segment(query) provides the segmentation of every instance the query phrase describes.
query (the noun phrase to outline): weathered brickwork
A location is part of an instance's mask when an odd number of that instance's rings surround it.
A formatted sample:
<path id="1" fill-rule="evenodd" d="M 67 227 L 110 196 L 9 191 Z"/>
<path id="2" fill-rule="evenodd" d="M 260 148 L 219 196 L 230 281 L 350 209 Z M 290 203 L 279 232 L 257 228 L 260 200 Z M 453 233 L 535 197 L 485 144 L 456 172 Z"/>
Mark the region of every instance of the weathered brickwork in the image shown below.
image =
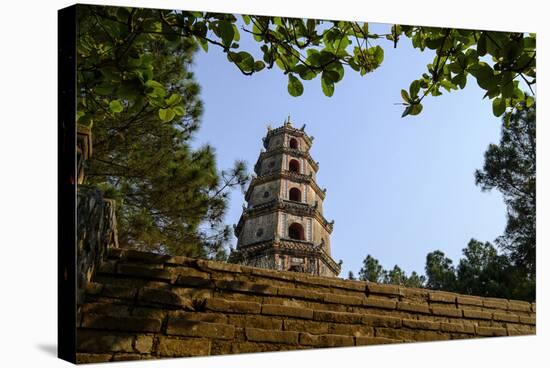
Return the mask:
<path id="1" fill-rule="evenodd" d="M 468 296 L 456 294 L 316 276 L 295 272 L 284 272 L 181 257 L 173 257 L 121 249 L 110 249 L 91 283 L 86 286 L 84 303 L 80 306 L 78 316 L 78 362 L 83 363 L 137 359 L 194 356 L 381 344 L 486 337 L 529 335 L 535 333 L 535 304 L 519 301 Z"/>

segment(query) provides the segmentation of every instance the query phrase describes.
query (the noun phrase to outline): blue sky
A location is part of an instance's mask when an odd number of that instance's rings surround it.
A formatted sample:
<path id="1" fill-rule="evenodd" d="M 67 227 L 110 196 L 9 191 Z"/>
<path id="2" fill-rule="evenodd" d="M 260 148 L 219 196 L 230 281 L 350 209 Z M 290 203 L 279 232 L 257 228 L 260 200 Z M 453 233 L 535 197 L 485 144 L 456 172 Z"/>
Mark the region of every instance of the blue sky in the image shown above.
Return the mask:
<path id="1" fill-rule="evenodd" d="M 505 207 L 499 192 L 483 192 L 474 184 L 474 171 L 483 166 L 483 154 L 489 143 L 498 143 L 501 123 L 492 115 L 490 101 L 482 100 L 483 92 L 471 78 L 464 90 L 425 99 L 423 112 L 419 116 L 401 118 L 402 106 L 393 104 L 401 102 L 400 91 L 425 72 L 426 64 L 433 60 L 433 53 L 414 50 L 409 40 L 403 39 L 395 50 L 389 42 L 383 43 L 385 56 L 382 67 L 363 77 L 349 69 L 330 99 L 322 94 L 319 79 L 304 82 L 305 93 L 296 99 L 287 93 L 287 77 L 277 68 L 246 77 L 215 47 L 197 53 L 192 71 L 202 88 L 201 95 L 205 108 L 201 127 L 193 142 L 196 147 L 208 143 L 215 148 L 220 169 L 231 167 L 236 158 L 245 160 L 251 170 L 260 152 L 267 125 L 280 126 L 289 114 L 294 125 L 300 127 L 305 123 L 307 133 L 316 137 L 310 154 L 321 164 L 317 179 L 319 186 L 328 188 L 323 210 L 327 219 L 336 221 L 331 239 L 333 258 L 344 262 L 341 276 L 346 277 L 349 270 L 357 273 L 365 256 L 370 253 L 387 269 L 397 264 L 409 273 L 414 270 L 423 274 L 426 254 L 439 248 L 456 263 L 470 238 L 491 242 L 503 232 L 505 224 Z M 238 221 L 244 201 L 243 194 L 236 190 L 232 194 L 225 222 L 232 224 Z M 241 32 L 241 48 L 255 51 L 259 46 Z M 387 32 L 388 25 L 375 25 L 375 31 Z"/>

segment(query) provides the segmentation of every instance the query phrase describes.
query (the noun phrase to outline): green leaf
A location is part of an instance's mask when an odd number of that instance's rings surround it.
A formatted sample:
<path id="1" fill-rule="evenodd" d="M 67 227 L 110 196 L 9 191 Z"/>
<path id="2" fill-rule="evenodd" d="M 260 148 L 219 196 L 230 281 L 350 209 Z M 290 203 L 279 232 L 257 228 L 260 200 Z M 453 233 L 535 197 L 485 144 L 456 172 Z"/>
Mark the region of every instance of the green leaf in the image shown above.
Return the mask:
<path id="1" fill-rule="evenodd" d="M 448 92 L 451 90 L 456 90 L 457 88 L 455 84 L 450 81 L 446 79 L 444 79 L 440 81 L 441 86 L 447 90 Z"/>
<path id="2" fill-rule="evenodd" d="M 491 67 L 484 62 L 479 62 L 468 67 L 468 71 L 475 77 L 477 82 L 480 87 L 486 90 L 490 90 L 495 88 L 498 84 L 498 80 L 495 76 Z"/>
<path id="3" fill-rule="evenodd" d="M 255 67 L 255 63 L 254 59 L 251 54 L 248 53 L 244 51 L 238 52 L 238 56 L 240 60 L 238 63 L 241 68 L 245 71 L 248 72 L 253 71 Z"/>
<path id="4" fill-rule="evenodd" d="M 336 61 L 329 64 L 326 69 L 327 71 L 334 72 L 338 75 L 337 76 L 332 73 L 331 72 L 331 77 L 336 77 L 336 78 L 332 80 L 336 83 L 342 80 L 344 76 L 344 69 L 342 65 L 339 61 Z"/>
<path id="5" fill-rule="evenodd" d="M 412 115 L 419 115 L 423 108 L 423 105 L 419 103 L 414 103 L 416 104 L 411 105 L 411 110 L 409 114 Z"/>
<path id="6" fill-rule="evenodd" d="M 172 109 L 170 108 L 164 109 L 160 108 L 158 113 L 160 118 L 163 122 L 168 122 L 172 121 L 176 114 L 176 112 Z"/>
<path id="7" fill-rule="evenodd" d="M 181 116 L 185 114 L 185 110 L 183 106 L 177 106 L 172 108 L 176 115 Z"/>
<path id="8" fill-rule="evenodd" d="M 226 47 L 229 47 L 234 38 L 235 34 L 233 26 L 231 22 L 224 20 L 220 20 L 218 24 L 218 28 L 222 42 Z"/>
<path id="9" fill-rule="evenodd" d="M 330 97 L 333 95 L 334 91 L 334 83 L 331 79 L 326 76 L 326 71 L 322 73 L 322 74 L 321 80 L 322 90 L 325 95 L 325 96 Z"/>
<path id="10" fill-rule="evenodd" d="M 265 67 L 265 63 L 263 61 L 259 60 L 254 62 L 254 71 L 257 72 L 263 70 Z"/>
<path id="11" fill-rule="evenodd" d="M 526 99 L 525 104 L 526 102 L 526 107 L 528 107 L 528 108 L 534 105 L 535 101 L 533 97 L 532 96 L 528 96 Z"/>
<path id="12" fill-rule="evenodd" d="M 409 88 L 410 96 L 413 98 L 417 97 L 420 89 L 420 83 L 418 80 L 414 80 L 411 84 Z M 403 95 L 403 92 L 402 93 Z"/>
<path id="13" fill-rule="evenodd" d="M 411 101 L 410 97 L 408 93 L 405 89 L 402 89 L 401 91 L 401 95 L 404 101 L 408 103 L 412 102 Z"/>
<path id="14" fill-rule="evenodd" d="M 287 89 L 290 95 L 295 97 L 299 96 L 303 94 L 303 86 L 300 80 L 290 73 L 288 76 L 288 84 Z"/>
<path id="15" fill-rule="evenodd" d="M 484 56 L 487 52 L 487 38 L 485 33 L 482 33 L 479 38 L 477 44 L 477 52 L 479 56 Z"/>
<path id="16" fill-rule="evenodd" d="M 109 108 L 111 112 L 115 113 L 119 113 L 123 111 L 123 106 L 120 100 L 114 100 L 109 103 Z"/>
<path id="17" fill-rule="evenodd" d="M 316 73 L 313 71 L 308 67 L 302 64 L 297 64 L 293 69 L 294 72 L 298 73 L 303 80 L 310 80 L 316 77 Z"/>
<path id="18" fill-rule="evenodd" d="M 498 117 L 502 115 L 505 111 L 506 107 L 506 103 L 504 98 L 496 98 L 493 100 L 492 107 L 494 116 Z"/>
<path id="19" fill-rule="evenodd" d="M 462 89 L 465 87 L 467 79 L 465 74 L 463 73 L 459 73 L 461 74 L 458 74 L 454 77 L 451 79 L 452 83 L 453 83 L 458 86 Z"/>
<path id="20" fill-rule="evenodd" d="M 407 106 L 403 112 L 401 117 L 403 118 L 404 117 L 410 114 L 411 109 L 411 105 L 410 105 L 408 106 Z"/>
<path id="21" fill-rule="evenodd" d="M 504 98 L 508 98 L 513 97 L 515 87 L 513 79 L 514 77 L 512 72 L 504 72 L 502 75 L 502 82 L 501 91 L 502 95 Z"/>
<path id="22" fill-rule="evenodd" d="M 169 98 L 165 100 L 166 104 L 170 106 L 175 104 L 181 102 L 182 98 L 181 95 L 177 94 L 173 93 L 175 94 L 171 94 Z"/>

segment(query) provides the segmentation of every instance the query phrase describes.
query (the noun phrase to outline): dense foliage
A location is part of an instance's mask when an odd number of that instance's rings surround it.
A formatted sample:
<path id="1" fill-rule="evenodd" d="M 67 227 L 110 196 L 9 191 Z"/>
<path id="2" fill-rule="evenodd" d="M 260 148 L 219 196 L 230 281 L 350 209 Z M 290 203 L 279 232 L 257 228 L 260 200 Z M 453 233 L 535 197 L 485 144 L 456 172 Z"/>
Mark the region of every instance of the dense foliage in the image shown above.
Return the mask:
<path id="1" fill-rule="evenodd" d="M 519 84 L 520 79 L 524 81 L 527 89 L 536 83 L 536 38 L 534 34 L 469 30 L 397 25 L 391 26 L 385 34 L 370 33 L 368 23 L 243 15 L 241 30 L 252 35 L 263 55 L 262 60 L 255 60 L 250 52 L 240 51 L 240 23 L 235 15 L 160 10 L 158 16 L 162 22 L 160 28 L 147 30 L 170 37 L 191 36 L 207 51 L 210 44 L 221 47 L 227 55 L 228 60 L 236 65 L 243 74 L 250 75 L 276 66 L 288 76 L 288 92 L 295 97 L 303 94 L 303 83 L 299 80 L 310 80 L 320 76 L 321 87 L 325 95 L 332 96 L 335 85 L 344 78 L 345 67 L 364 75 L 377 69 L 384 60 L 383 40 L 396 48 L 401 38 L 410 38 L 413 46 L 422 51 L 430 49 L 435 51 L 435 58 L 422 76 L 401 92 L 405 107 L 403 115 L 415 115 L 421 112 L 423 98 L 429 94 L 433 96 L 440 95 L 442 89 L 447 91 L 463 89 L 466 84 L 468 75 L 472 76 L 493 102 L 493 113 L 497 116 L 504 116 L 507 123 L 512 110 L 531 106 L 534 102 L 533 98 L 525 94 Z"/>
<path id="2" fill-rule="evenodd" d="M 485 162 L 482 170 L 477 170 L 475 174 L 476 183 L 484 190 L 496 189 L 502 193 L 507 207 L 507 225 L 503 235 L 497 239 L 497 243 L 501 248 L 510 253 L 513 262 L 530 276 L 534 277 L 536 269 L 536 130 L 536 108 L 533 106 L 513 114 L 508 129 L 502 129 L 500 144 L 491 144 L 485 153 Z"/>
<path id="3" fill-rule="evenodd" d="M 389 26 L 387 33 L 381 34 L 370 32 L 369 23 L 242 15 L 240 19 L 231 14 L 126 8 L 114 8 L 107 17 L 111 22 L 109 33 L 129 31 L 128 37 L 116 39 L 117 45 L 108 42 L 100 44 L 83 44 L 81 49 L 86 55 L 96 52 L 103 53 L 116 47 L 124 58 L 128 53 L 127 45 L 131 45 L 140 37 L 153 36 L 168 43 L 194 42 L 207 51 L 210 46 L 221 48 L 226 53 L 228 61 L 232 63 L 246 76 L 276 67 L 288 76 L 287 90 L 293 96 L 300 96 L 304 89 L 302 81 L 320 77 L 321 87 L 326 96 L 332 96 L 337 83 L 343 79 L 346 70 L 365 75 L 377 69 L 384 60 L 384 45 L 397 47 L 402 38 L 410 39 L 413 46 L 421 51 L 432 50 L 436 53 L 433 62 L 427 65 L 427 70 L 407 88 L 400 91 L 405 109 L 402 116 L 419 114 L 422 109 L 422 101 L 427 95 L 438 96 L 445 90 L 449 92 L 464 88 L 470 75 L 493 102 L 494 116 L 504 116 L 506 125 L 513 111 L 529 107 L 534 103 L 534 98 L 524 93 L 524 88 L 528 88 L 533 95 L 532 87 L 536 82 L 536 35 L 532 34 L 399 25 Z M 146 91 L 145 99 L 154 102 L 162 119 L 168 121 L 181 114 L 181 109 L 159 96 L 161 87 L 152 76 L 151 60 L 136 57 L 126 64 L 128 77 L 139 76 L 131 91 Z M 239 44 L 241 31 L 250 35 L 257 43 L 262 59 L 255 59 L 250 51 L 242 50 Z M 118 84 L 127 85 L 126 81 L 116 78 L 107 85 Z M 119 102 L 108 101 L 115 110 L 119 109 Z"/>
<path id="4" fill-rule="evenodd" d="M 198 96 L 199 88 L 188 68 L 196 48 L 195 43 L 186 38 L 170 40 L 163 36 L 143 32 L 143 24 L 154 22 L 158 14 L 152 10 L 88 6 L 79 6 L 78 11 L 78 45 L 77 62 L 78 84 L 78 122 L 92 126 L 93 138 L 93 154 L 87 171 L 90 184 L 102 188 L 107 196 L 118 200 L 119 237 L 122 245 L 196 257 L 224 257 L 224 244 L 232 233 L 223 223 L 229 188 L 245 184 L 246 178 L 244 164 L 238 161 L 233 169 L 218 172 L 213 150 L 209 145 L 193 151 L 188 144 L 194 132 L 198 129 L 202 106 Z"/>

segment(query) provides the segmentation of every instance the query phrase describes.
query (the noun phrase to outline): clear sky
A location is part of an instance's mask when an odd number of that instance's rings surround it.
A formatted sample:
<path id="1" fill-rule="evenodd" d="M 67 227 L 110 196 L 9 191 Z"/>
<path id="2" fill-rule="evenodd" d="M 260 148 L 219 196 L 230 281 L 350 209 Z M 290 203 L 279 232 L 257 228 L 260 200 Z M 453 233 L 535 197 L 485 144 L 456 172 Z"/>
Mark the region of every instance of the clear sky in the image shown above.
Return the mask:
<path id="1" fill-rule="evenodd" d="M 194 141 L 195 146 L 209 144 L 215 147 L 219 168 L 230 168 L 236 159 L 245 159 L 251 172 L 260 152 L 267 125 L 280 126 L 289 114 L 294 126 L 301 127 L 305 122 L 307 133 L 315 137 L 310 155 L 321 164 L 316 180 L 321 188 L 327 188 L 324 210 L 325 218 L 335 221 L 331 242 L 333 259 L 343 261 L 342 277 L 346 277 L 349 270 L 357 274 L 366 255 L 371 254 L 387 269 L 397 264 L 409 274 L 413 270 L 424 274 L 425 257 L 428 252 L 440 249 L 456 263 L 470 238 L 491 242 L 503 232 L 505 224 L 505 207 L 499 192 L 483 192 L 474 184 L 474 171 L 483 166 L 483 155 L 489 143 L 499 142 L 501 121 L 492 115 L 490 101 L 482 100 L 483 92 L 471 78 L 464 90 L 424 99 L 424 110 L 419 116 L 401 118 L 403 106 L 393 104 L 401 102 L 400 91 L 425 72 L 427 63 L 433 60 L 433 53 L 413 49 L 408 39 L 403 39 L 395 50 L 389 42 L 383 43 L 385 56 L 382 67 L 363 77 L 349 69 L 330 99 L 322 94 L 319 78 L 304 82 L 305 94 L 296 98 L 287 93 L 287 77 L 276 67 L 247 77 L 230 63 L 219 49 L 211 46 L 208 53 L 198 52 L 192 69 L 202 89 L 201 95 L 205 108 L 201 127 Z M 233 191 L 226 220 L 230 225 L 238 222 L 245 196 L 239 191 Z M 250 40 L 241 32 L 241 47 L 246 50 L 257 50 L 259 45 Z M 376 25 L 375 31 L 387 32 L 388 25 Z"/>

